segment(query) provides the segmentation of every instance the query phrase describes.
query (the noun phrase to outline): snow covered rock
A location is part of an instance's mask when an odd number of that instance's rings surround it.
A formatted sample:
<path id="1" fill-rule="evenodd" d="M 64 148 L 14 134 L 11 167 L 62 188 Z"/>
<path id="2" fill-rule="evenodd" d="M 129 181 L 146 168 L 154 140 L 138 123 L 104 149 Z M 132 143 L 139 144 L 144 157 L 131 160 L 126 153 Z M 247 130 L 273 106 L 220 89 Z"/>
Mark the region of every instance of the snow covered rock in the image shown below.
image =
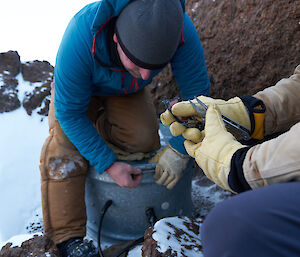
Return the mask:
<path id="1" fill-rule="evenodd" d="M 35 82 L 39 82 L 52 81 L 53 77 L 54 68 L 53 67 L 49 62 L 45 61 L 40 61 L 37 60 L 33 61 L 22 63 L 22 74 L 25 81 L 28 81 L 33 83 Z"/>
<path id="2" fill-rule="evenodd" d="M 30 256 L 41 257 L 59 257 L 58 249 L 56 247 L 53 242 L 46 237 L 44 236 L 34 235 L 33 238 L 24 241 L 20 246 L 15 246 L 12 242 L 8 243 L 1 249 L 0 254 L 1 257 L 26 257 Z M 18 240 L 16 239 L 12 239 L 11 241 Z M 24 240 L 24 237 L 20 237 L 23 238 Z"/>
<path id="3" fill-rule="evenodd" d="M 0 53 L 0 74 L 4 74 L 8 76 L 13 77 L 17 75 L 20 72 L 21 68 L 20 56 L 19 56 L 18 52 L 14 51 L 9 51 L 5 53 Z"/>
<path id="4" fill-rule="evenodd" d="M 47 116 L 48 114 L 50 99 L 50 86 L 53 79 L 53 75 L 54 69 L 48 61 L 38 61 L 37 60 L 23 63 L 20 62 L 20 57 L 16 51 L 11 51 L 4 53 L 0 53 L 0 113 L 12 111 L 19 108 L 22 105 L 29 116 L 35 109 L 41 116 Z M 26 90 L 21 90 L 17 87 L 21 81 L 28 86 Z"/>
<path id="5" fill-rule="evenodd" d="M 200 236 L 200 228 L 203 221 L 203 218 L 187 217 L 182 217 L 170 217 L 159 220 L 154 226 L 146 230 L 145 235 L 145 240 L 144 244 L 142 248 L 142 257 L 163 257 L 178 256 L 199 257 L 203 256 L 202 253 L 202 246 Z"/>
<path id="6" fill-rule="evenodd" d="M 12 111 L 20 107 L 21 105 L 20 101 L 18 98 L 18 89 L 17 91 L 18 82 L 15 77 L 20 71 L 21 65 L 20 61 L 20 57 L 16 51 L 10 51 L 5 53 L 0 53 L 0 113 Z"/>

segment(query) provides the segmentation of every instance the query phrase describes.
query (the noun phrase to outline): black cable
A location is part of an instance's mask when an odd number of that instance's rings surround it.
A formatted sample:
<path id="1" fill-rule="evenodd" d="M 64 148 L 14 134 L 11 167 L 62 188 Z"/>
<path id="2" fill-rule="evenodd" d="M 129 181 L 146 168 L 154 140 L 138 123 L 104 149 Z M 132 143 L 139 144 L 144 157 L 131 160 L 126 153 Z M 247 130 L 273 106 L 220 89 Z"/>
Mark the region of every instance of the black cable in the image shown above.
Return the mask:
<path id="1" fill-rule="evenodd" d="M 158 219 L 156 215 L 153 207 L 149 207 L 147 208 L 146 208 L 145 212 L 148 222 L 150 226 L 154 226 L 154 225 L 158 220 Z"/>
<path id="2" fill-rule="evenodd" d="M 108 200 L 103 207 L 100 213 L 99 223 L 98 230 L 98 249 L 100 257 L 104 257 L 104 255 L 101 248 L 100 237 L 101 239 L 101 230 L 104 217 L 105 214 L 108 209 L 112 204 L 113 202 L 112 200 Z M 144 237 L 140 237 L 130 244 L 121 250 L 115 257 L 119 257 L 124 253 L 128 251 L 132 248 L 141 243 L 144 242 Z M 153 226 L 156 221 L 158 220 L 152 207 L 148 208 L 147 208 L 145 212 L 147 218 L 150 225 Z"/>
<path id="3" fill-rule="evenodd" d="M 113 201 L 112 200 L 108 200 L 103 207 L 100 213 L 100 216 L 98 230 L 98 249 L 100 257 L 104 257 L 101 247 L 100 239 L 101 237 L 101 230 L 104 217 L 105 214 L 108 208 L 112 205 Z"/>
<path id="4" fill-rule="evenodd" d="M 129 245 L 122 249 L 115 257 L 119 257 L 124 253 L 128 251 L 135 246 L 143 242 L 144 242 L 144 237 L 141 237 L 137 239 Z"/>
<path id="5" fill-rule="evenodd" d="M 158 219 L 157 218 L 154 211 L 153 207 L 150 207 L 146 208 L 145 212 L 148 222 L 151 225 L 149 226 L 154 226 L 154 225 Z M 139 244 L 143 242 L 144 242 L 144 237 L 141 237 L 137 239 L 129 245 L 120 251 L 115 257 L 119 257 L 124 253 Z"/>

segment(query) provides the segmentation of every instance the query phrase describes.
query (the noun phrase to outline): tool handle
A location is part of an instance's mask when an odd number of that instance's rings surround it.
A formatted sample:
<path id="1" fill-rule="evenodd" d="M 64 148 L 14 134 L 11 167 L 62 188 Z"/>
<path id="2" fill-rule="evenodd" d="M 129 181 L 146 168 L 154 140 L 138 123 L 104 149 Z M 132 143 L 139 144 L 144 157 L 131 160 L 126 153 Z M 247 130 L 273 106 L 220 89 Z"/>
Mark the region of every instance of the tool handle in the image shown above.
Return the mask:
<path id="1" fill-rule="evenodd" d="M 249 130 L 232 120 L 227 117 L 223 115 L 222 114 L 222 118 L 224 122 L 226 127 L 231 131 L 239 135 L 245 140 L 247 141 L 251 139 L 251 136 Z"/>
<path id="2" fill-rule="evenodd" d="M 240 135 L 243 139 L 247 141 L 251 139 L 250 131 L 246 128 L 229 118 L 222 114 L 222 119 L 224 122 L 226 127 L 230 130 L 238 135 Z M 201 100 L 196 97 L 195 98 L 196 100 L 206 112 L 208 108 Z"/>

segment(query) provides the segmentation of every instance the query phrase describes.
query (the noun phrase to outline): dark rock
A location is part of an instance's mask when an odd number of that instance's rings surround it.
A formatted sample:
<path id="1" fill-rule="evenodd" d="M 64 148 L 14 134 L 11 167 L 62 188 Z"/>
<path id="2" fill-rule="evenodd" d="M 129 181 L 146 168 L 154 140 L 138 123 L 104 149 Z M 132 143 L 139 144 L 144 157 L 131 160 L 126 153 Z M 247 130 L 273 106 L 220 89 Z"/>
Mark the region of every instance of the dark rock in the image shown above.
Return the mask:
<path id="1" fill-rule="evenodd" d="M 41 108 L 38 112 L 40 115 L 47 116 L 49 108 L 51 87 L 50 86 L 51 82 L 46 82 L 40 86 L 33 88 L 35 89 L 31 92 L 26 94 L 24 97 L 22 104 L 26 111 L 28 115 L 31 115 L 33 110 L 37 109 L 38 107 L 42 107 Z M 49 97 L 49 98 L 46 97 L 50 96 Z"/>
<path id="2" fill-rule="evenodd" d="M 0 91 L 0 113 L 13 111 L 14 110 L 18 109 L 21 105 L 16 92 L 7 92 L 1 88 Z"/>
<path id="3" fill-rule="evenodd" d="M 37 110 L 38 114 L 43 116 L 47 116 L 48 114 L 50 99 L 50 92 L 51 90 L 50 85 L 53 79 L 53 74 L 54 68 L 49 62 L 45 61 L 39 61 L 35 60 L 35 61 L 22 64 L 22 71 L 23 79 L 32 83 L 32 86 L 36 86 L 31 92 L 27 92 L 22 100 L 22 104 L 26 111 L 28 115 L 31 115 L 33 110 Z M 38 82 L 44 82 L 40 85 L 34 84 Z"/>
<path id="4" fill-rule="evenodd" d="M 144 236 L 144 244 L 142 248 L 142 256 L 145 257 L 145 256 L 149 257 L 153 257 L 157 256 L 159 257 L 163 255 L 157 250 L 157 241 L 156 241 L 152 238 L 153 230 L 154 229 L 153 226 L 146 229 Z"/>
<path id="5" fill-rule="evenodd" d="M 21 65 L 20 61 L 20 57 L 16 51 L 10 51 L 5 53 L 0 53 L 0 113 L 13 111 L 21 106 L 20 102 L 18 98 L 18 89 L 17 91 L 18 82 L 14 77 L 19 74 Z"/>
<path id="6" fill-rule="evenodd" d="M 7 51 L 9 52 L 1 53 L 0 54 L 0 73 L 9 77 L 15 77 L 20 71 L 21 65 L 20 61 L 20 57 L 17 51 Z"/>
<path id="7" fill-rule="evenodd" d="M 49 98 L 44 99 L 43 102 L 43 104 L 44 102 L 43 107 L 41 107 L 37 113 L 43 116 L 48 116 L 50 101 L 50 96 L 49 94 Z"/>
<path id="8" fill-rule="evenodd" d="M 48 81 L 48 82 L 53 80 L 53 73 L 54 69 L 52 65 L 48 62 L 46 61 L 42 61 L 34 60 L 36 61 L 28 62 L 22 64 L 22 71 L 23 79 L 26 81 L 33 82 L 31 83 L 38 82 L 43 82 Z"/>
<path id="9" fill-rule="evenodd" d="M 51 256 L 52 257 L 59 257 L 59 255 L 58 250 L 54 244 L 51 240 L 44 236 L 39 236 L 35 235 L 32 239 L 27 240 L 22 243 L 21 247 L 11 247 L 12 245 L 11 243 L 7 243 L 4 247 L 3 246 L 0 252 L 0 257 L 26 257 L 30 256 L 43 257 Z"/>
<path id="10" fill-rule="evenodd" d="M 14 77 L 19 73 L 21 66 L 20 57 L 16 51 L 10 51 L 9 52 L 0 54 L 0 113 L 13 111 L 21 106 L 21 100 L 23 106 L 28 114 L 31 115 L 33 110 L 39 109 L 37 111 L 40 115 L 47 116 L 49 107 L 50 97 L 50 84 L 53 79 L 53 72 L 54 68 L 48 62 L 44 61 L 43 62 L 39 61 L 27 62 L 22 65 L 22 74 L 25 81 L 29 81 L 34 88 L 31 92 L 27 92 L 25 96 L 18 96 L 18 80 Z M 41 85 L 37 82 L 43 82 Z"/>
<path id="11" fill-rule="evenodd" d="M 193 216 L 198 217 L 202 217 L 207 215 L 210 211 L 217 203 L 229 198 L 233 195 L 231 192 L 224 190 L 208 179 L 202 171 L 196 174 L 192 182 L 192 200 L 194 207 L 193 212 Z"/>
<path id="12" fill-rule="evenodd" d="M 155 77 L 154 78 L 151 84 L 149 85 L 151 94 L 152 94 L 154 105 L 156 106 L 156 110 L 158 117 L 166 108 L 162 102 L 162 100 L 167 99 L 171 99 L 176 97 L 180 95 L 179 90 L 176 83 L 173 75 L 171 69 L 170 65 L 168 65 L 164 70 Z"/>
<path id="13" fill-rule="evenodd" d="M 282 78 L 290 76 L 293 72 L 295 68 L 300 62 L 300 26 L 299 22 L 300 12 L 299 1 L 289 0 L 244 0 L 218 1 L 204 0 L 198 1 L 192 0 L 187 2 L 187 8 L 190 15 L 194 22 L 203 44 L 208 71 L 211 81 L 211 95 L 220 98 L 228 98 L 237 95 L 253 94 L 260 90 L 273 85 Z"/>
<path id="14" fill-rule="evenodd" d="M 2 80 L 3 84 L 0 88 L 0 113 L 13 111 L 21 106 L 20 102 L 18 98 L 18 89 L 17 91 L 18 81 L 14 78 L 12 78 L 8 76 L 4 75 L 1 80 L 1 76 L 0 78 L 0 86 Z"/>
<path id="15" fill-rule="evenodd" d="M 142 257 L 165 257 L 188 256 L 202 256 L 202 245 L 200 237 L 200 227 L 203 222 L 203 218 L 187 217 L 179 217 L 169 217 L 162 219 L 152 227 L 148 228 L 145 232 L 144 237 L 144 244 L 142 248 Z M 176 245 L 176 249 L 172 248 Z M 155 238 L 154 240 L 154 234 L 156 233 Z"/>
<path id="16" fill-rule="evenodd" d="M 193 21 L 201 40 L 204 50 L 208 72 L 211 82 L 211 96 L 218 98 L 223 98 L 227 99 L 234 96 L 250 95 L 265 88 L 273 85 L 282 78 L 290 76 L 300 61 L 300 26 L 299 22 L 300 12 L 299 1 L 289 0 L 240 0 L 222 1 L 200 0 L 186 0 L 186 10 Z M 179 95 L 174 78 L 170 74 L 170 67 L 166 67 L 165 75 L 161 75 L 151 83 L 153 88 L 160 83 L 160 86 L 152 90 L 154 102 L 157 107 L 157 113 L 161 113 L 163 108 L 160 102 L 162 98 L 172 98 Z"/>

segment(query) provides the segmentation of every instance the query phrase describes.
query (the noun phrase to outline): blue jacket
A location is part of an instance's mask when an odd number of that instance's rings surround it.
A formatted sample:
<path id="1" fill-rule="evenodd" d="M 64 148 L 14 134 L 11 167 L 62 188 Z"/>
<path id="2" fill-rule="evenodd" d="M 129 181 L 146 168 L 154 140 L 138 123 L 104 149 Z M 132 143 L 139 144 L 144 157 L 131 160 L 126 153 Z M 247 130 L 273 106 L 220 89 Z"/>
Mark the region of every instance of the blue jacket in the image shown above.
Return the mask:
<path id="1" fill-rule="evenodd" d="M 136 83 L 132 86 L 133 77 L 127 72 L 120 72 L 120 68 L 111 61 L 107 44 L 107 31 L 105 27 L 107 21 L 112 17 L 116 17 L 130 0 L 102 0 L 88 5 L 78 12 L 71 20 L 65 32 L 57 54 L 55 69 L 55 95 L 54 99 L 55 115 L 66 135 L 79 151 L 100 174 L 116 161 L 116 156 L 99 135 L 86 115 L 91 96 L 105 96 L 130 94 L 142 89 L 151 82 L 153 77 L 162 70 L 152 71 L 149 80 L 137 79 Z M 209 89 L 209 79 L 207 73 L 202 46 L 199 37 L 191 20 L 185 12 L 183 33 L 184 43 L 177 51 L 171 61 L 172 70 L 180 89 L 183 99 L 191 98 L 196 95 L 208 95 Z M 170 144 L 181 152 L 185 152 L 182 138 L 171 139 Z M 98 64 L 92 53 L 93 40 L 98 31 L 95 47 L 96 54 L 105 65 Z M 184 9 L 184 0 L 181 0 Z"/>

